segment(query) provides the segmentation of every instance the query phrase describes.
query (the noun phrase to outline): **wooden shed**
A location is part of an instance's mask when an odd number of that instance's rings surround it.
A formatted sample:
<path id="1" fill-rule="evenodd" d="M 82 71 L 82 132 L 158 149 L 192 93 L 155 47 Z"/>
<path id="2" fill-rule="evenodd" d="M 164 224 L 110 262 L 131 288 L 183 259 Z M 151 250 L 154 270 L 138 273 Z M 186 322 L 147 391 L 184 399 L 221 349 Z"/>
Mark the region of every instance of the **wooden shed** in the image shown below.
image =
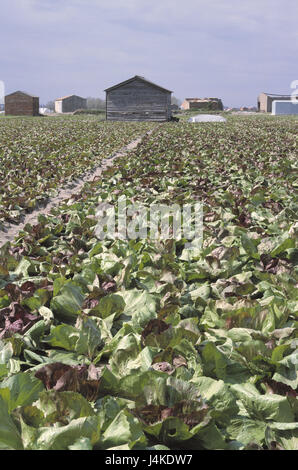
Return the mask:
<path id="1" fill-rule="evenodd" d="M 7 115 L 22 116 L 20 115 L 35 116 L 39 116 L 39 97 L 37 97 L 21 91 L 17 91 L 5 96 L 5 114 Z"/>
<path id="2" fill-rule="evenodd" d="M 106 119 L 113 121 L 154 121 L 161 122 L 171 120 L 171 93 L 173 92 L 147 80 L 143 77 L 137 75 L 129 79 L 105 90 L 106 94 Z"/>
<path id="3" fill-rule="evenodd" d="M 87 99 L 80 97 L 76 95 L 67 95 L 69 96 L 62 97 L 55 100 L 55 112 L 58 113 L 68 113 L 73 112 L 79 109 L 86 109 L 87 107 Z"/>

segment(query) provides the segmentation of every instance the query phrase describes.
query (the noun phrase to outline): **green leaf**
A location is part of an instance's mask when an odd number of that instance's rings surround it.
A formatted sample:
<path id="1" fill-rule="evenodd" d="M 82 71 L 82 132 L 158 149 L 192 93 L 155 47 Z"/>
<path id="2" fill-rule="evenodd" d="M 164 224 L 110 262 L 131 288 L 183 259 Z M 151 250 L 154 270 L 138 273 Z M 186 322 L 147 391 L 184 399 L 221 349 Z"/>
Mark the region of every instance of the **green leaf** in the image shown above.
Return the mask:
<path id="1" fill-rule="evenodd" d="M 38 408 L 43 412 L 44 418 L 44 424 L 51 425 L 57 422 L 60 423 L 69 424 L 74 419 L 91 416 L 95 414 L 93 409 L 89 402 L 80 394 L 75 392 L 56 392 L 54 389 L 49 391 L 44 391 L 40 393 L 39 398 L 35 405 Z"/>
<path id="2" fill-rule="evenodd" d="M 266 434 L 266 439 L 268 447 L 271 448 L 272 444 L 276 446 L 276 442 L 283 450 L 298 450 L 298 426 L 297 422 L 295 423 L 271 423 L 268 428 Z"/>
<path id="3" fill-rule="evenodd" d="M 223 426 L 227 425 L 232 418 L 238 414 L 239 408 L 236 402 L 236 397 L 228 387 L 222 380 L 215 380 L 211 378 L 207 377 L 197 377 L 194 381 L 203 397 L 212 410 L 211 414 L 214 418 L 216 422 Z"/>
<path id="4" fill-rule="evenodd" d="M 75 347 L 75 351 L 79 354 L 86 354 L 90 359 L 94 357 L 96 351 L 102 343 L 101 333 L 96 323 L 90 318 L 79 318 L 76 325 L 79 330 L 79 336 Z"/>
<path id="5" fill-rule="evenodd" d="M 268 420 L 289 423 L 294 421 L 294 415 L 288 398 L 279 395 L 271 394 L 261 395 L 250 390 L 246 387 L 242 385 L 233 385 L 232 388 L 236 393 L 246 410 L 250 418 L 262 421 Z"/>
<path id="6" fill-rule="evenodd" d="M 8 408 L 8 404 L 4 400 L 0 394 L 0 450 L 23 450 L 23 446 L 21 437 L 14 423 L 9 414 Z"/>
<path id="7" fill-rule="evenodd" d="M 280 236 L 276 237 L 273 242 L 273 248 L 270 253 L 271 256 L 274 257 L 288 249 L 293 248 L 295 248 L 295 240 L 292 238 L 290 238 L 288 233 L 285 233 Z"/>
<path id="8" fill-rule="evenodd" d="M 65 324 L 61 324 L 51 329 L 49 336 L 45 337 L 43 341 L 49 344 L 54 347 L 62 348 L 68 351 L 74 351 L 80 334 L 77 328 L 70 325 Z"/>
<path id="9" fill-rule="evenodd" d="M 146 426 L 144 429 L 147 434 L 156 438 L 160 442 L 170 445 L 174 445 L 181 442 L 185 441 L 189 441 L 194 435 L 190 432 L 189 426 L 177 417 L 169 417 L 162 422 L 158 422 L 154 424 Z"/>
<path id="10" fill-rule="evenodd" d="M 225 450 L 227 447 L 223 434 L 215 424 L 215 423 L 211 422 L 204 426 L 198 426 L 192 429 L 191 432 L 194 436 L 193 442 L 198 442 L 200 446 L 207 450 Z"/>
<path id="11" fill-rule="evenodd" d="M 230 423 L 227 427 L 227 432 L 230 438 L 238 441 L 245 446 L 249 444 L 257 444 L 262 446 L 265 440 L 265 434 L 267 425 L 264 421 L 256 420 L 243 417 L 239 418 L 233 418 Z"/>
<path id="12" fill-rule="evenodd" d="M 146 446 L 147 442 L 146 438 L 143 432 L 142 427 L 137 418 L 136 418 L 127 410 L 121 410 L 119 413 L 105 431 L 102 436 L 101 445 L 102 448 L 107 449 L 113 447 L 117 447 L 126 444 L 131 448 L 137 444 L 140 446 Z"/>
<path id="13" fill-rule="evenodd" d="M 298 386 L 298 351 L 296 351 L 287 356 L 278 363 L 277 366 L 276 372 L 273 376 L 273 380 L 284 383 L 285 384 L 296 390 Z"/>
<path id="14" fill-rule="evenodd" d="M 258 247 L 258 242 L 248 237 L 246 233 L 243 233 L 241 236 L 241 240 L 243 247 L 249 256 L 250 256 L 255 259 L 260 259 L 260 255 L 258 252 L 257 245 Z"/>
<path id="15" fill-rule="evenodd" d="M 98 313 L 101 318 L 105 319 L 111 315 L 114 314 L 117 316 L 123 312 L 125 308 L 125 302 L 122 297 L 122 296 L 115 294 L 110 294 L 100 299 L 100 300 L 97 306 L 92 310 L 92 314 L 95 315 Z"/>
<path id="16" fill-rule="evenodd" d="M 10 412 L 19 406 L 24 406 L 31 405 L 34 401 L 38 399 L 39 395 L 44 389 L 42 382 L 34 377 L 27 373 L 21 372 L 13 376 L 4 380 L 0 385 L 0 395 L 4 396 L 3 395 L 3 389 L 9 389 L 9 399 L 7 400 L 8 408 L 9 412 Z"/>
<path id="17" fill-rule="evenodd" d="M 202 354 L 204 375 L 212 377 L 215 377 L 219 379 L 224 379 L 226 374 L 227 360 L 224 354 L 212 343 L 208 343 L 203 349 Z"/>
<path id="18" fill-rule="evenodd" d="M 141 351 L 140 339 L 139 335 L 131 333 L 122 338 L 113 352 L 113 356 L 111 362 L 112 371 L 118 375 L 126 375 L 128 370 L 130 370 L 129 361 L 135 360 Z"/>
<path id="19" fill-rule="evenodd" d="M 51 304 L 51 309 L 56 317 L 63 319 L 67 319 L 71 320 L 75 319 L 80 312 L 84 299 L 84 295 L 83 295 L 80 287 L 72 283 L 68 283 L 61 288 L 59 295 L 53 297 Z"/>
<path id="20" fill-rule="evenodd" d="M 74 419 L 67 425 L 60 427 L 46 427 L 34 428 L 27 425 L 22 420 L 21 424 L 22 432 L 22 437 L 24 444 L 25 450 L 67 450 L 70 446 L 75 444 L 79 439 L 86 438 L 90 440 L 92 447 L 99 441 L 100 435 L 100 425 L 98 417 L 93 416 Z"/>
<path id="21" fill-rule="evenodd" d="M 156 296 L 143 291 L 139 291 L 136 289 L 126 291 L 120 293 L 125 302 L 126 306 L 123 313 L 128 316 L 132 318 L 133 325 L 144 328 L 149 321 L 157 316 L 156 310 L 157 308 L 157 301 Z"/>

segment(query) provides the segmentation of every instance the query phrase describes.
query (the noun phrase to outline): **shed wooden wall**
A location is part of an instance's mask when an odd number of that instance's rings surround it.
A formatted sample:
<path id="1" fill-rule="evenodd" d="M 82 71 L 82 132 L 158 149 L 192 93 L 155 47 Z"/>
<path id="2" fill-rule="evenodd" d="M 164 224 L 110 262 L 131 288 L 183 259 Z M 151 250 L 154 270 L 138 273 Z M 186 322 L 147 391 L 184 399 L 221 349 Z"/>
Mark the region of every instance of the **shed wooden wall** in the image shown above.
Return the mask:
<path id="1" fill-rule="evenodd" d="M 106 116 L 107 120 L 118 121 L 167 121 L 171 119 L 171 93 L 158 88 L 148 83 L 136 79 L 133 81 L 106 92 Z"/>
<path id="2" fill-rule="evenodd" d="M 55 103 L 55 111 L 58 113 L 64 113 L 73 112 L 79 109 L 86 109 L 87 107 L 87 99 L 82 98 L 78 96 L 71 96 L 60 100 L 56 100 Z"/>
<path id="3" fill-rule="evenodd" d="M 65 113 L 69 112 L 73 112 L 79 109 L 86 109 L 87 107 L 87 100 L 83 98 L 76 96 L 72 96 L 63 100 L 62 101 L 62 112 Z"/>
<path id="4" fill-rule="evenodd" d="M 20 116 L 22 115 L 35 116 L 39 116 L 39 98 L 30 96 L 25 94 L 16 92 L 12 94 L 5 97 L 5 114 L 8 115 Z"/>

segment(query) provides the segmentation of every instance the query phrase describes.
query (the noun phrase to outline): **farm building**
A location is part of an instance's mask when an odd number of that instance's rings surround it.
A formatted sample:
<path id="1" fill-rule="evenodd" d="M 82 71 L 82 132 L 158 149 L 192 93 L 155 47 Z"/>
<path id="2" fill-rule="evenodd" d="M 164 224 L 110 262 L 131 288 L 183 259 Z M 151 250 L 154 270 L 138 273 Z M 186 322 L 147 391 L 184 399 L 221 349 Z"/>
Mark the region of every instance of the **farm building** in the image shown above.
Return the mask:
<path id="1" fill-rule="evenodd" d="M 171 120 L 171 91 L 153 83 L 140 76 L 134 76 L 134 77 L 111 87 L 105 90 L 106 94 L 106 119 L 113 121 L 157 121 L 159 122 Z"/>
<path id="2" fill-rule="evenodd" d="M 271 113 L 272 111 L 272 104 L 274 100 L 282 101 L 291 99 L 291 95 L 281 95 L 265 93 L 263 91 L 258 97 L 258 111 L 263 112 Z"/>
<path id="3" fill-rule="evenodd" d="M 87 109 L 87 99 L 74 95 L 70 95 L 68 96 L 62 97 L 55 100 L 55 112 L 58 113 L 68 113 L 73 112 L 79 109 Z"/>
<path id="4" fill-rule="evenodd" d="M 27 93 L 21 91 L 17 91 L 5 96 L 5 114 L 8 115 L 21 116 L 19 115 L 38 116 L 39 114 L 39 97 L 33 96 Z"/>
<path id="5" fill-rule="evenodd" d="M 223 104 L 221 100 L 217 98 L 186 98 L 183 103 L 182 102 L 181 108 L 185 110 L 223 110 Z"/>

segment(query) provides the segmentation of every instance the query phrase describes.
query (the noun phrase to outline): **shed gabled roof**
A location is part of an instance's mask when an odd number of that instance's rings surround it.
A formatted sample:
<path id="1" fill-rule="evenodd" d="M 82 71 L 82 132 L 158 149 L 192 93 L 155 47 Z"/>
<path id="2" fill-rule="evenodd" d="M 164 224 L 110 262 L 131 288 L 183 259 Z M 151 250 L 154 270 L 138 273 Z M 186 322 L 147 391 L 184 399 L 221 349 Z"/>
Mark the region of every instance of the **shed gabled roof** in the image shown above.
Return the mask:
<path id="1" fill-rule="evenodd" d="M 276 94 L 263 92 L 260 94 L 264 94 L 270 97 L 282 97 L 291 98 L 291 95 L 286 95 Z"/>
<path id="2" fill-rule="evenodd" d="M 34 98 L 38 98 L 38 96 L 30 94 L 26 92 L 18 90 L 18 91 L 13 92 L 5 96 L 10 96 L 15 94 L 20 93 L 29 97 Z"/>
<path id="3" fill-rule="evenodd" d="M 86 99 L 84 98 L 83 98 L 77 95 L 71 94 L 73 95 L 69 95 L 59 98 L 58 98 L 54 101 L 61 101 L 68 98 L 72 97 L 76 97 L 82 99 Z"/>
<path id="4" fill-rule="evenodd" d="M 148 80 L 141 76 L 136 75 L 136 76 L 133 77 L 127 80 L 117 84 L 104 90 L 106 92 L 110 91 L 117 88 L 127 84 L 137 79 L 149 84 L 157 88 L 169 93 L 173 93 L 173 92 L 152 82 Z"/>

